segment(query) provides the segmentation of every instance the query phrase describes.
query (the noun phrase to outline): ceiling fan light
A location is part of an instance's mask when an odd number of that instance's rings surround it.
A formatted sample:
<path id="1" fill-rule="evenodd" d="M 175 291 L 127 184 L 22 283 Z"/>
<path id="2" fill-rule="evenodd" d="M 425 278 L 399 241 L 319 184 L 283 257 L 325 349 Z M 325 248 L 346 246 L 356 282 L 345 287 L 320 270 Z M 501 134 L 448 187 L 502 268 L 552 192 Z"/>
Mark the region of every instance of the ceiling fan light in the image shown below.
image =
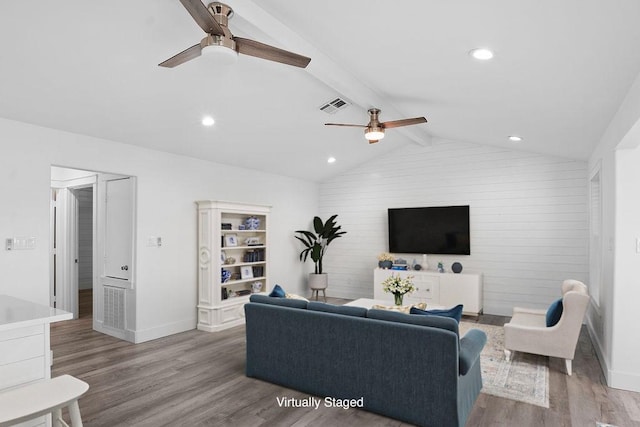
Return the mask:
<path id="1" fill-rule="evenodd" d="M 211 59 L 217 63 L 224 65 L 232 65 L 236 63 L 238 58 L 238 53 L 234 50 L 228 47 L 211 44 L 202 48 L 202 56 Z"/>
<path id="2" fill-rule="evenodd" d="M 370 141 L 374 140 L 376 141 L 380 140 L 384 138 L 384 129 L 379 127 L 367 127 L 365 130 L 365 138 Z"/>

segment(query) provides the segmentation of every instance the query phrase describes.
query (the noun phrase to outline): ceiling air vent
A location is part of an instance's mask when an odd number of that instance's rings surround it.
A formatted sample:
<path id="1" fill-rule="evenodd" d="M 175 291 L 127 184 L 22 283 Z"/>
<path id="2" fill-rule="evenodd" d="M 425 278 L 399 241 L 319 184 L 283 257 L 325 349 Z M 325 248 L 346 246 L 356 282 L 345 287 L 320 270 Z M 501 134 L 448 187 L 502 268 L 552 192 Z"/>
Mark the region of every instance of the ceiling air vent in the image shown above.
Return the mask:
<path id="1" fill-rule="evenodd" d="M 324 113 L 332 114 L 342 109 L 346 108 L 350 104 L 342 98 L 336 98 L 320 106 L 320 110 L 326 112 Z"/>

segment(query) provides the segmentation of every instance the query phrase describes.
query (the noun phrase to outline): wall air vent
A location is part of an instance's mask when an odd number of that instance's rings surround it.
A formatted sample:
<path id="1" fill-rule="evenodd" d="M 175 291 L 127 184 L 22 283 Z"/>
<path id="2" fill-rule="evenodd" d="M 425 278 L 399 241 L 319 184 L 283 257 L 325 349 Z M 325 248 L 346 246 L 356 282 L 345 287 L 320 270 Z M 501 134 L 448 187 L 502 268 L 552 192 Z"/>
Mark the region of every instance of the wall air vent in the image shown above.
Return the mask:
<path id="1" fill-rule="evenodd" d="M 103 322 L 104 326 L 122 330 L 126 329 L 125 328 L 125 290 L 120 288 L 104 286 L 103 301 Z"/>
<path id="2" fill-rule="evenodd" d="M 350 105 L 347 101 L 339 97 L 327 102 L 320 106 L 320 110 L 326 112 L 324 113 L 332 114 L 338 111 L 345 108 Z"/>

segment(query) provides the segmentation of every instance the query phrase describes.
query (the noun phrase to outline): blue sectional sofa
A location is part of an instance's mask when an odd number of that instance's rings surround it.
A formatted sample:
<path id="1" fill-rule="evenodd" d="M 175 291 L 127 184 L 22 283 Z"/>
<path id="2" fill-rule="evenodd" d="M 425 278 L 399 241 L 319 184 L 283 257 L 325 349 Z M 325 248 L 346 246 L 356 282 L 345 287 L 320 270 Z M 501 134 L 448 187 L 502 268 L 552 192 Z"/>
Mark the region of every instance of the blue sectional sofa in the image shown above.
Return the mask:
<path id="1" fill-rule="evenodd" d="M 482 387 L 479 355 L 486 342 L 486 335 L 480 330 L 471 330 L 463 337 L 459 339 L 458 324 L 454 319 L 436 316 L 409 315 L 390 311 L 338 306 L 301 300 L 252 295 L 249 303 L 245 305 L 246 325 L 246 375 L 317 396 L 324 402 L 326 397 L 343 401 L 359 402 L 363 409 L 413 424 L 424 426 L 464 426 L 470 412 Z"/>

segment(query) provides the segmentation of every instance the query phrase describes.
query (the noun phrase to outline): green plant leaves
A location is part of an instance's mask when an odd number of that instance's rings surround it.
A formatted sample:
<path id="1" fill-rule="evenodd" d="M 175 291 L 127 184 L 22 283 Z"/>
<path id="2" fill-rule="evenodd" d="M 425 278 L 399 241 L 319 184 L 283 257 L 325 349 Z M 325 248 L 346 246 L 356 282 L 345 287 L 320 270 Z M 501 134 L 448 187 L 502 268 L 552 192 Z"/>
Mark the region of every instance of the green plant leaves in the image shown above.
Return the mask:
<path id="1" fill-rule="evenodd" d="M 336 226 L 336 219 L 338 215 L 332 215 L 325 223 L 321 218 L 316 215 L 313 219 L 313 228 L 315 233 L 304 230 L 298 230 L 294 232 L 303 236 L 295 236 L 298 240 L 302 242 L 305 248 L 300 254 L 300 259 L 303 263 L 309 256 L 314 261 L 316 273 L 322 273 L 322 260 L 329 244 L 334 240 L 346 234 L 346 231 L 341 231 L 341 226 Z"/>

